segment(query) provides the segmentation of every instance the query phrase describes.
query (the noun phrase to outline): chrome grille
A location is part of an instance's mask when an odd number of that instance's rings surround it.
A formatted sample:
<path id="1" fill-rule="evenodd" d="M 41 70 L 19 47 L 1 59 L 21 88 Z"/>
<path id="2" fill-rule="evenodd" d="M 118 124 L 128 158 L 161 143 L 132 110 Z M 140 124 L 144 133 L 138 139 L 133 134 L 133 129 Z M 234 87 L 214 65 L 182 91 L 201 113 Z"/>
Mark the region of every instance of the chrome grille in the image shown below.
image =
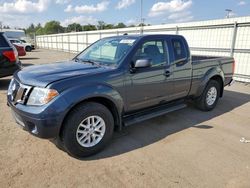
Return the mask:
<path id="1" fill-rule="evenodd" d="M 31 87 L 29 86 L 24 85 L 18 82 L 17 80 L 13 79 L 10 84 L 8 91 L 8 95 L 10 95 L 11 101 L 14 103 L 19 103 L 24 104 L 26 101 L 28 97 L 28 95 L 31 89 Z"/>

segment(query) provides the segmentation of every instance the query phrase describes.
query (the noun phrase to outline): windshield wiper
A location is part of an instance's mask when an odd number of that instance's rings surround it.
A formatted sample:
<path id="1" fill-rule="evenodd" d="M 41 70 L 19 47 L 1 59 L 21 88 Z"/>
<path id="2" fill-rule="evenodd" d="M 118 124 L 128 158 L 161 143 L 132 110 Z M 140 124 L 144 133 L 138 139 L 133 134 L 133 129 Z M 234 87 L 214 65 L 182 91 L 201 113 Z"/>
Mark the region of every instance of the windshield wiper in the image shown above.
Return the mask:
<path id="1" fill-rule="evenodd" d="M 76 61 L 74 62 L 80 62 L 80 63 L 84 62 L 85 63 L 89 63 L 93 65 L 95 65 L 99 67 L 102 66 L 100 64 L 88 59 L 81 59 L 77 57 L 73 59 Z"/>
<path id="2" fill-rule="evenodd" d="M 72 60 L 75 60 L 75 62 L 78 62 L 80 59 L 77 57 L 76 57 Z"/>
<path id="3" fill-rule="evenodd" d="M 82 62 L 91 63 L 89 64 L 95 65 L 99 67 L 102 66 L 100 64 L 88 59 L 78 59 L 78 62 L 80 60 Z"/>

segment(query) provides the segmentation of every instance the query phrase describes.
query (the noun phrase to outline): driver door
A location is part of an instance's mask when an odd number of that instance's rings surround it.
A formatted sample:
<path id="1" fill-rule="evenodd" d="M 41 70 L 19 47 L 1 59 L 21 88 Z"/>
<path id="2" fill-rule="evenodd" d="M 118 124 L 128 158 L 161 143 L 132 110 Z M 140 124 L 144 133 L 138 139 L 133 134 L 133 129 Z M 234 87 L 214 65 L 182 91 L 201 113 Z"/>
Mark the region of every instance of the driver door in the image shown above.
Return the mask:
<path id="1" fill-rule="evenodd" d="M 166 71 L 170 72 L 170 66 L 168 66 L 168 56 L 166 43 L 164 40 L 160 40 L 156 40 L 144 41 L 137 50 L 132 59 L 132 65 L 133 67 L 138 59 L 149 59 L 151 62 L 151 66 L 142 68 L 134 68 L 135 72 L 130 72 L 128 78 L 129 82 L 127 82 L 127 90 L 126 94 L 127 98 L 127 105 L 128 111 L 133 111 L 145 108 L 156 105 L 160 103 L 163 103 L 169 100 L 169 92 L 171 92 L 173 88 L 172 75 L 166 75 Z"/>

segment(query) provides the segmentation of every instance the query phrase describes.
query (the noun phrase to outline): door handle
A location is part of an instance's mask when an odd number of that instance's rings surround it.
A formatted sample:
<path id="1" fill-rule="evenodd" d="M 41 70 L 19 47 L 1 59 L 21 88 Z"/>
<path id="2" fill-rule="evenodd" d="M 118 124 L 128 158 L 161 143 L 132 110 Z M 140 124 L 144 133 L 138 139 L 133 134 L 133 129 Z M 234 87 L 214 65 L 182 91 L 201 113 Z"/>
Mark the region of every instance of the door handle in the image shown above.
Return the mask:
<path id="1" fill-rule="evenodd" d="M 169 77 L 171 75 L 170 71 L 165 71 L 164 75 L 167 77 Z"/>

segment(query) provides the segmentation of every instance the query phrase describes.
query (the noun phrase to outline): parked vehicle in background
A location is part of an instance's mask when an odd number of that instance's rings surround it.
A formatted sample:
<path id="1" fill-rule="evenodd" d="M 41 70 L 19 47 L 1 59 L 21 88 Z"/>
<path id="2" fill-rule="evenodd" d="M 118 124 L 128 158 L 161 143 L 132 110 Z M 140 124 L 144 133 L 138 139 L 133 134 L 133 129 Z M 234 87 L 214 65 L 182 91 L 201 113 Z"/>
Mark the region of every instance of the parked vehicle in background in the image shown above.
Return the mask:
<path id="1" fill-rule="evenodd" d="M 26 50 L 25 52 L 24 46 L 19 45 L 17 44 L 13 44 L 16 49 L 18 53 L 19 58 L 21 56 L 25 56 L 26 54 Z"/>
<path id="2" fill-rule="evenodd" d="M 6 37 L 9 38 L 22 38 L 26 36 L 24 30 L 9 29 L 2 29 L 2 32 L 4 32 Z"/>
<path id="3" fill-rule="evenodd" d="M 9 38 L 9 40 L 12 44 L 16 44 L 24 46 L 26 52 L 31 52 L 32 51 L 32 47 L 30 43 L 24 43 L 19 39 Z"/>
<path id="4" fill-rule="evenodd" d="M 192 98 L 200 110 L 207 111 L 214 109 L 219 98 L 223 96 L 224 87 L 232 82 L 234 70 L 234 58 L 227 57 L 191 56 L 188 45 L 184 37 L 177 35 L 124 35 L 101 39 L 90 46 L 72 60 L 67 62 L 27 67 L 15 74 L 10 84 L 7 96 L 9 105 L 17 123 L 32 134 L 42 138 L 56 138 L 69 154 L 78 157 L 88 156 L 101 150 L 110 141 L 115 127 L 119 130 L 124 126 L 130 125 L 186 107 L 185 101 Z"/>
<path id="5" fill-rule="evenodd" d="M 0 32 L 0 77 L 3 77 L 11 75 L 16 71 L 21 69 L 21 62 L 19 61 L 18 54 L 17 50 L 15 48 L 8 40 L 5 36 L 3 32 Z"/>
<path id="6" fill-rule="evenodd" d="M 21 42 L 25 44 L 30 44 L 30 45 L 32 48 L 33 51 L 35 49 L 35 45 L 31 43 L 29 43 L 25 40 L 24 39 L 20 39 Z"/>

